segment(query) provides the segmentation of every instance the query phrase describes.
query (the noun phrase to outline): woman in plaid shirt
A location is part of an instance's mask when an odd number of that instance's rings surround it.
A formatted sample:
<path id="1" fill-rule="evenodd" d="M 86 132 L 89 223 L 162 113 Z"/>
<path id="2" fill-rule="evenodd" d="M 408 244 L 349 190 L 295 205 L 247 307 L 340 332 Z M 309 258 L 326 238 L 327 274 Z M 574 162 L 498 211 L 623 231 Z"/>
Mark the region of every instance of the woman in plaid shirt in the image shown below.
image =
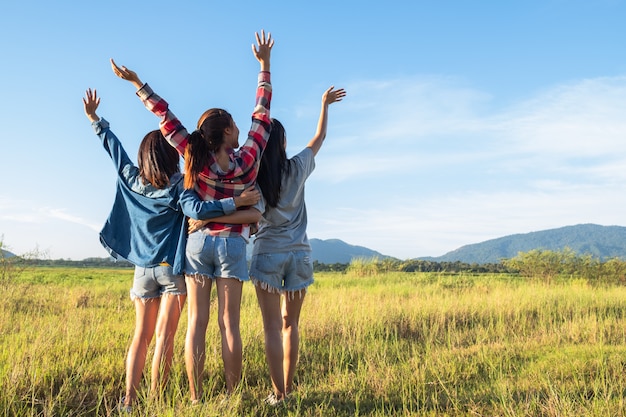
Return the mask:
<path id="1" fill-rule="evenodd" d="M 270 104 L 272 92 L 270 80 L 270 55 L 274 42 L 270 34 L 263 31 L 256 35 L 257 46 L 252 45 L 252 52 L 260 64 L 256 102 L 252 118 L 252 125 L 245 143 L 238 149 L 239 130 L 229 113 L 221 109 L 208 109 L 199 119 L 196 131 L 189 134 L 182 124 L 170 110 L 167 102 L 152 91 L 148 85 L 141 82 L 136 74 L 125 67 L 119 67 L 112 61 L 112 68 L 116 75 L 129 81 L 138 89 L 137 93 L 147 108 L 161 119 L 160 129 L 166 139 L 185 159 L 185 187 L 194 189 L 204 201 L 236 196 L 255 182 L 261 156 L 268 140 L 270 128 Z M 218 299 L 218 318 L 222 339 L 222 357 L 224 365 L 227 395 L 231 393 L 241 379 L 242 359 L 242 345 L 239 326 L 241 296 L 243 282 L 249 280 L 246 259 L 246 246 L 250 232 L 250 225 L 220 223 L 218 219 L 206 227 L 190 235 L 187 243 L 185 272 L 188 296 L 188 326 L 185 345 L 185 358 L 192 402 L 201 401 L 206 345 L 206 331 L 209 318 L 210 296 L 213 278 L 216 283 Z"/>

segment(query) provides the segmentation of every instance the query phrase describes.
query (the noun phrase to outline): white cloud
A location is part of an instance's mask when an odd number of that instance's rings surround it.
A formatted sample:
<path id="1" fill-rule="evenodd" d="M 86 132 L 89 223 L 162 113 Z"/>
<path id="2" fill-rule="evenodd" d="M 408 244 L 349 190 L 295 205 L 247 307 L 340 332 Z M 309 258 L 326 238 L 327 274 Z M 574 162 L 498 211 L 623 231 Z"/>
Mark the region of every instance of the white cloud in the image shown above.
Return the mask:
<path id="1" fill-rule="evenodd" d="M 483 192 L 411 198 L 406 197 L 399 203 L 391 206 L 367 205 L 361 208 L 347 207 L 336 207 L 329 210 L 325 205 L 309 204 L 309 236 L 323 239 L 338 238 L 349 243 L 368 247 L 382 253 L 403 259 L 421 256 L 438 256 L 464 245 L 518 233 L 524 233 L 582 223 L 593 223 L 607 225 L 624 224 L 623 208 L 626 203 L 626 187 L 606 188 L 580 187 L 557 187 L 552 185 L 540 191 L 522 192 L 515 191 Z"/>
<path id="2" fill-rule="evenodd" d="M 626 106 L 626 77 L 586 80 L 556 87 L 504 109 L 487 111 L 489 95 L 450 83 L 443 79 L 418 80 L 410 79 L 389 82 L 354 84 L 346 102 L 336 105 L 350 108 L 333 116 L 331 130 L 335 132 L 318 156 L 318 168 L 307 189 L 310 218 L 309 237 L 344 239 L 349 243 L 369 247 L 385 254 L 404 258 L 441 255 L 460 246 L 506 235 L 582 223 L 624 224 L 623 208 L 626 203 L 626 121 L 622 114 Z"/>
<path id="3" fill-rule="evenodd" d="M 90 221 L 79 216 L 68 213 L 66 209 L 62 208 L 43 207 L 39 206 L 37 201 L 14 200 L 7 197 L 0 196 L 0 220 L 22 223 L 41 223 L 58 220 L 65 222 L 74 223 L 88 228 L 95 231 L 99 232 L 103 225 Z"/>

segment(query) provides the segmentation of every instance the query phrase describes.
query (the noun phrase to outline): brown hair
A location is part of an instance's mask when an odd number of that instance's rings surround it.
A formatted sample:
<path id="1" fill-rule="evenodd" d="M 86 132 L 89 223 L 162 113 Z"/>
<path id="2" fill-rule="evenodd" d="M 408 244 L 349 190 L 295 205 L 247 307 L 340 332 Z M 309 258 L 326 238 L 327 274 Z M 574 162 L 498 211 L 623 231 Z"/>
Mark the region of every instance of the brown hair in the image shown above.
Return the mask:
<path id="1" fill-rule="evenodd" d="M 224 130 L 232 126 L 233 122 L 232 116 L 226 111 L 222 109 L 213 108 L 204 112 L 199 119 L 196 131 L 192 132 L 189 136 L 184 156 L 185 162 L 185 177 L 184 184 L 185 188 L 190 189 L 194 187 L 200 173 L 209 165 L 211 158 L 211 154 L 217 152 L 224 142 Z"/>
<path id="2" fill-rule="evenodd" d="M 149 183 L 161 190 L 170 184 L 170 177 L 175 173 L 180 172 L 178 152 L 171 146 L 167 142 L 159 130 L 155 130 L 148 133 L 144 138 L 139 146 L 138 157 L 139 174 L 142 179 L 144 184 Z"/>

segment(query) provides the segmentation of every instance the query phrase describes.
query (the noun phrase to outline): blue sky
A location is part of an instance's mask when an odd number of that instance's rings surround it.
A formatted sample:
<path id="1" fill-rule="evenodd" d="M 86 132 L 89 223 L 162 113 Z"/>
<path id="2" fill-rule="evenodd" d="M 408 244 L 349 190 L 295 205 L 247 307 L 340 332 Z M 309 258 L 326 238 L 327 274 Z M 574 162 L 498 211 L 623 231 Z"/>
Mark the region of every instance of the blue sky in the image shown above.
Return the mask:
<path id="1" fill-rule="evenodd" d="M 273 115 L 286 125 L 290 156 L 304 147 L 315 131 L 321 93 L 330 85 L 347 88 L 347 99 L 331 106 L 328 135 L 306 189 L 310 238 L 335 238 L 403 259 L 441 255 L 461 246 L 498 237 L 582 223 L 626 226 L 626 24 L 626 1 L 616 0 L 479 1 L 391 1 L 241 2 L 87 2 L 26 1 L 5 3 L 0 18 L 0 121 L 2 125 L 0 161 L 0 234 L 6 247 L 19 254 L 38 249 L 52 259 L 106 257 L 97 237 L 114 197 L 115 171 L 83 113 L 81 98 L 88 87 L 96 88 L 102 100 L 99 110 L 133 157 L 144 134 L 157 126 L 156 118 L 143 108 L 130 84 L 116 78 L 109 68 L 109 57 L 132 69 L 170 103 L 172 109 L 189 128 L 208 107 L 223 107 L 232 113 L 242 132 L 247 132 L 258 68 L 250 49 L 256 30 L 271 30 L 276 42 L 272 57 Z"/>

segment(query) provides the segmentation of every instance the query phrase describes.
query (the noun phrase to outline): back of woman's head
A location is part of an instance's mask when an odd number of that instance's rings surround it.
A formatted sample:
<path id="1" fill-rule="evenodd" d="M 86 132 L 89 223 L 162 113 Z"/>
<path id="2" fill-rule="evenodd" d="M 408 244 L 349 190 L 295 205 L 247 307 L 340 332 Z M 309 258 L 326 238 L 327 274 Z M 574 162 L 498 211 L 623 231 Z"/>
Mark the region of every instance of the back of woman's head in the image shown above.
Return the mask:
<path id="1" fill-rule="evenodd" d="M 224 142 L 224 133 L 225 129 L 232 126 L 233 120 L 231 115 L 226 111 L 222 109 L 213 108 L 204 112 L 200 118 L 197 125 L 197 129 L 189 135 L 188 142 L 185 152 L 185 188 L 192 188 L 196 182 L 199 174 L 203 169 L 209 165 L 211 157 L 211 153 L 217 152 Z"/>
<path id="2" fill-rule="evenodd" d="M 161 190 L 170 184 L 170 177 L 176 173 L 180 172 L 178 152 L 167 142 L 159 130 L 155 130 L 148 133 L 144 138 L 139 146 L 138 157 L 139 174 L 145 184 L 148 183 Z"/>
<path id="3" fill-rule="evenodd" d="M 271 124 L 271 130 L 269 138 L 261 159 L 259 170 L 257 178 L 257 183 L 269 207 L 277 207 L 280 198 L 281 188 L 281 183 L 283 174 L 288 174 L 289 170 L 289 162 L 287 159 L 285 148 L 286 140 L 286 135 L 284 127 L 277 119 L 272 119 Z"/>

